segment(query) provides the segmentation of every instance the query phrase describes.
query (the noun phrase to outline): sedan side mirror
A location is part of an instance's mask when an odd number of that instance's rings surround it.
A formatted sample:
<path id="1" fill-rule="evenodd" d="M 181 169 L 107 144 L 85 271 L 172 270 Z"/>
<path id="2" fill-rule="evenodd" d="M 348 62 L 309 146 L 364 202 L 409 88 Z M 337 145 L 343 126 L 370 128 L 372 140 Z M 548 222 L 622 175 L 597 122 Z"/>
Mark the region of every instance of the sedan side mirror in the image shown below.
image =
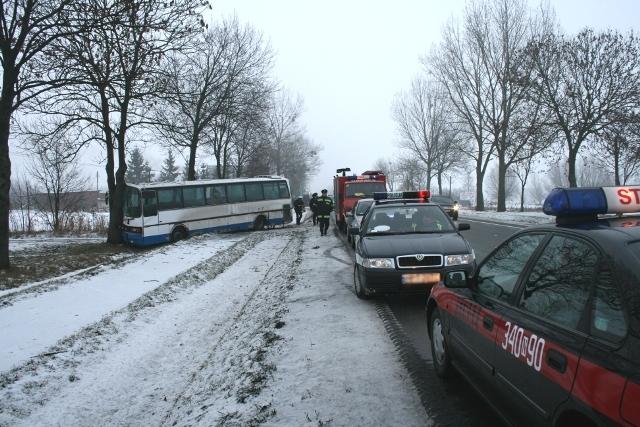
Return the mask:
<path id="1" fill-rule="evenodd" d="M 466 275 L 464 271 L 450 271 L 445 274 L 444 282 L 445 286 L 449 288 L 465 288 L 469 287 L 467 280 Z"/>
<path id="2" fill-rule="evenodd" d="M 349 234 L 354 235 L 352 236 L 359 235 L 360 230 L 359 227 L 350 227 L 349 230 Z"/>
<path id="3" fill-rule="evenodd" d="M 460 231 L 470 230 L 470 224 L 466 223 L 458 223 L 458 227 L 457 225 L 458 231 Z"/>
<path id="4" fill-rule="evenodd" d="M 354 216 L 352 212 L 347 212 L 345 216 L 351 218 L 355 217 Z"/>

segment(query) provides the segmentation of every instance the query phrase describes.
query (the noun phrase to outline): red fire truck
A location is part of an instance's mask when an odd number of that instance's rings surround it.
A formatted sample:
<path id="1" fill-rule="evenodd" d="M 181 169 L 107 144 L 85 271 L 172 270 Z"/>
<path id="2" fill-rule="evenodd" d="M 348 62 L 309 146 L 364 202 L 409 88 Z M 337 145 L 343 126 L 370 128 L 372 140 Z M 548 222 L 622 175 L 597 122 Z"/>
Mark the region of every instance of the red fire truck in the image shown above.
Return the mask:
<path id="1" fill-rule="evenodd" d="M 337 169 L 337 174 L 334 178 L 334 205 L 336 216 L 336 222 L 340 230 L 346 231 L 346 213 L 350 211 L 359 199 L 372 197 L 374 192 L 386 192 L 386 177 L 382 171 L 366 171 L 359 175 L 346 175 L 350 168 Z"/>

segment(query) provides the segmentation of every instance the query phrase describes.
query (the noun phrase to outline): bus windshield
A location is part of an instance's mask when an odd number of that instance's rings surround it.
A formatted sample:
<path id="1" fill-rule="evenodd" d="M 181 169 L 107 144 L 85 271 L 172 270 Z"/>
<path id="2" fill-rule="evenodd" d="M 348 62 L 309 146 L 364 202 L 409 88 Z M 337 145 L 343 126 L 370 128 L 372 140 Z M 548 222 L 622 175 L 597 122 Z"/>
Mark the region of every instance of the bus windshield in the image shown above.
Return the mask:
<path id="1" fill-rule="evenodd" d="M 141 213 L 140 202 L 140 193 L 138 189 L 131 187 L 126 187 L 125 190 L 123 205 L 123 212 L 125 217 L 132 218 L 136 218 L 140 217 Z"/>
<path id="2" fill-rule="evenodd" d="M 355 181 L 357 182 L 347 183 L 346 186 L 345 193 L 346 197 L 372 197 L 374 192 L 386 192 L 386 187 L 385 183 L 381 182 L 359 182 Z"/>

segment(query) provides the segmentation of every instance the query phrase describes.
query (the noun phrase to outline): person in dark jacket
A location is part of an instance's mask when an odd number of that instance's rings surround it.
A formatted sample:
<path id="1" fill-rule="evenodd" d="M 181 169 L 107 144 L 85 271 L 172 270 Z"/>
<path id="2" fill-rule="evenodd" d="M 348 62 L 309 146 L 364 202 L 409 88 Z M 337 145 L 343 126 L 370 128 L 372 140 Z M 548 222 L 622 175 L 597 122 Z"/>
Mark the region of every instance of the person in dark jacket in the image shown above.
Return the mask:
<path id="1" fill-rule="evenodd" d="M 302 216 L 305 208 L 304 200 L 303 202 L 302 196 L 298 196 L 293 205 L 296 213 L 296 224 L 300 225 Z"/>
<path id="2" fill-rule="evenodd" d="M 318 197 L 317 193 L 313 193 L 309 203 L 309 206 L 312 213 L 313 225 L 316 225 L 318 220 L 317 215 L 318 215 L 317 210 L 317 205 Z"/>
<path id="3" fill-rule="evenodd" d="M 333 209 L 333 203 L 332 199 L 327 196 L 327 189 L 321 190 L 322 196 L 318 198 L 317 203 L 318 219 L 320 226 L 321 235 L 323 236 L 327 234 L 328 229 L 329 225 L 330 214 Z"/>

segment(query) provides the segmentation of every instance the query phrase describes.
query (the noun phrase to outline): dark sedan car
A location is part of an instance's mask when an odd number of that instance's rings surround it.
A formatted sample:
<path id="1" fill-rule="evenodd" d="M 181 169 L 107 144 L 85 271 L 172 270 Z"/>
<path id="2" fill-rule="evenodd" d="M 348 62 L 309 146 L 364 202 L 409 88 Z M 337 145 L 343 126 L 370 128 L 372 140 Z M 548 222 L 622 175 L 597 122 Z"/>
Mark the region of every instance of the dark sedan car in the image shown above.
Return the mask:
<path id="1" fill-rule="evenodd" d="M 388 193 L 376 193 L 373 199 L 378 199 L 369 210 L 359 229 L 350 230 L 352 234 L 358 234 L 354 272 L 354 286 L 358 298 L 366 298 L 374 294 L 404 292 L 426 292 L 431 286 L 440 281 L 443 273 L 452 269 L 472 271 L 475 264 L 475 256 L 471 247 L 458 230 L 470 229 L 468 224 L 455 225 L 439 205 L 428 203 L 426 198 L 414 199 L 413 193 L 404 192 L 397 195 L 406 199 L 394 200 L 379 200 L 388 197 Z"/>
<path id="2" fill-rule="evenodd" d="M 455 201 L 449 197 L 445 196 L 432 196 L 429 201 L 433 203 L 439 204 L 448 215 L 454 220 L 458 220 L 459 205 L 457 201 Z"/>

